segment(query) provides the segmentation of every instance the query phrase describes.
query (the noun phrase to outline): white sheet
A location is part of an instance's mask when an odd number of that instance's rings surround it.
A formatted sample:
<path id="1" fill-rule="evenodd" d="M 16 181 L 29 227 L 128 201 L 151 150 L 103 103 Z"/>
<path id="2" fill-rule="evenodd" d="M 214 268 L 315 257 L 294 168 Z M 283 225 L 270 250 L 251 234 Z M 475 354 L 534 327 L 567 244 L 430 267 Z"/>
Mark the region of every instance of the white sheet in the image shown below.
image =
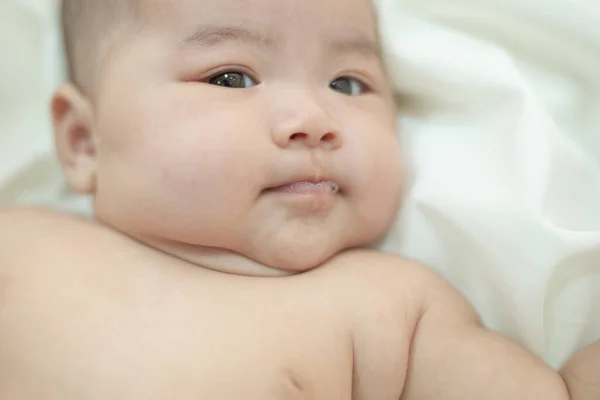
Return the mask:
<path id="1" fill-rule="evenodd" d="M 404 213 L 382 247 L 425 262 L 443 274 L 471 300 L 488 326 L 518 340 L 556 366 L 577 348 L 600 336 L 600 72 L 600 12 L 593 1 L 559 0 L 379 0 L 383 36 L 390 73 L 399 98 L 399 121 L 411 176 Z M 46 112 L 49 95 L 61 76 L 60 48 L 55 15 L 57 1 L 44 0 L 0 0 L 0 190 L 0 204 L 25 203 L 51 204 L 71 210 L 89 211 L 89 200 L 67 195 L 51 150 L 51 135 Z"/>

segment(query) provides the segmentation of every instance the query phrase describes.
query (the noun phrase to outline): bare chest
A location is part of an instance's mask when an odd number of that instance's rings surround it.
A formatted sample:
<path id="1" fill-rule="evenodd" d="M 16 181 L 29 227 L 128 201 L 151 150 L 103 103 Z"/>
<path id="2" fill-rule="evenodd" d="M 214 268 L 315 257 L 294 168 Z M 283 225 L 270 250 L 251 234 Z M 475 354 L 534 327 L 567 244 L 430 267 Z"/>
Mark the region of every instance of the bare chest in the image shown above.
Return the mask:
<path id="1" fill-rule="evenodd" d="M 181 399 L 350 399 L 352 395 L 353 360 L 351 337 L 336 311 L 334 302 L 316 292 L 311 301 L 290 291 L 244 284 L 222 284 L 216 280 L 191 284 L 179 278 L 133 280 L 107 274 L 98 276 L 84 275 L 67 277 L 50 276 L 18 282 L 13 285 L 0 312 L 0 398 L 8 400 L 134 399 L 147 400 L 174 398 Z"/>

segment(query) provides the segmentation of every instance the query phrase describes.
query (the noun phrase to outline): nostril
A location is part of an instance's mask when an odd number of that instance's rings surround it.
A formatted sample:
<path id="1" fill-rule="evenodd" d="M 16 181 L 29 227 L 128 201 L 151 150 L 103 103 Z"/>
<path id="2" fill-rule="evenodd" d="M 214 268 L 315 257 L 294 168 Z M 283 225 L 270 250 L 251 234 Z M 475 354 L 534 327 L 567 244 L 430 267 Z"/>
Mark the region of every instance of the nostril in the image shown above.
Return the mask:
<path id="1" fill-rule="evenodd" d="M 309 136 L 305 133 L 296 133 L 292 135 L 291 134 L 290 140 L 295 141 L 302 140 L 306 140 L 308 137 Z"/>
<path id="2" fill-rule="evenodd" d="M 326 133 L 321 139 L 322 142 L 330 143 L 335 141 L 336 139 L 336 135 L 332 133 Z"/>

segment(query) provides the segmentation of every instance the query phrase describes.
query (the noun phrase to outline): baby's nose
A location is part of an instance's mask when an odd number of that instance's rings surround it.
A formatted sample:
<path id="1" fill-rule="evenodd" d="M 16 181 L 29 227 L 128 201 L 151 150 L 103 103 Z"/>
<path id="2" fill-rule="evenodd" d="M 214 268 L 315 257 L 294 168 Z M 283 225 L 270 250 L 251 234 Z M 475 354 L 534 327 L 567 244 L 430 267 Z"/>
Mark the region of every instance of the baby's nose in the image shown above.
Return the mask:
<path id="1" fill-rule="evenodd" d="M 340 148 L 343 143 L 343 139 L 342 134 L 336 123 L 331 119 L 327 112 L 316 103 L 312 102 L 299 107 L 295 107 L 293 111 L 285 113 L 285 116 L 279 115 L 272 127 L 273 140 L 279 147 L 284 148 L 300 146 L 308 148 L 321 148 L 329 150 L 334 150 Z"/>

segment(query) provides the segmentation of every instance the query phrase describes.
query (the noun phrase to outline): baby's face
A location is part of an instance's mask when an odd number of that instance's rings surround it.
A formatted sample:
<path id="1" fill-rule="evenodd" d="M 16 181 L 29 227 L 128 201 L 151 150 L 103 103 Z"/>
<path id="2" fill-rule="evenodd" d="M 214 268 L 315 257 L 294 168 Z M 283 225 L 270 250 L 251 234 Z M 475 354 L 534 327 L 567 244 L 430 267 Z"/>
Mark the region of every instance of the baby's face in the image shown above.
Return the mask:
<path id="1" fill-rule="evenodd" d="M 118 44 L 100 76 L 99 92 L 94 100 L 94 126 L 98 137 L 95 203 L 97 218 L 147 243 L 166 248 L 174 244 L 187 244 L 187 252 L 221 249 L 276 269 L 296 272 L 312 269 L 343 249 L 360 246 L 378 238 L 392 222 L 400 197 L 401 171 L 400 152 L 395 133 L 395 116 L 389 85 L 378 55 L 376 25 L 367 0 L 174 0 L 148 3 L 138 31 Z"/>

